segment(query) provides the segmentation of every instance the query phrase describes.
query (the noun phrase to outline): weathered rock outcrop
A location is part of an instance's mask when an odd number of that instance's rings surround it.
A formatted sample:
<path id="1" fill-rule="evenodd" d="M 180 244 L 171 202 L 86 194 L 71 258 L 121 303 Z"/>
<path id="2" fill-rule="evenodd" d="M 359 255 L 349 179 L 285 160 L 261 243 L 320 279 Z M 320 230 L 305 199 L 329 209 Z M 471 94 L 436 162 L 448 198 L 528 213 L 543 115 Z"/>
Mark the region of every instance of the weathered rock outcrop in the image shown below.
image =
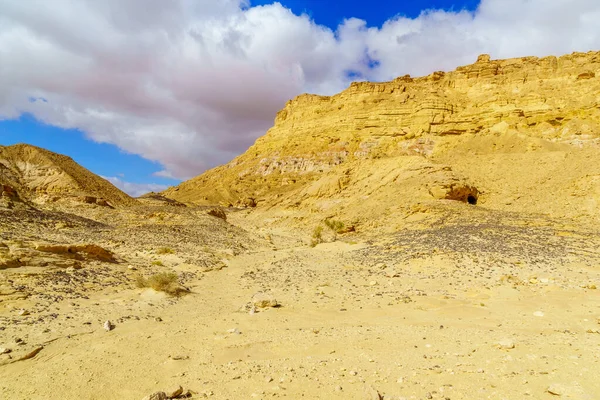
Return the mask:
<path id="1" fill-rule="evenodd" d="M 600 129 L 600 51 L 542 58 L 532 57 L 492 61 L 488 55 L 480 56 L 475 64 L 458 68 L 452 72 L 436 72 L 422 78 L 402 77 L 383 83 L 357 82 L 341 93 L 330 97 L 304 94 L 289 102 L 277 115 L 274 126 L 245 153 L 226 165 L 216 168 L 165 192 L 165 196 L 184 202 L 200 204 L 243 204 L 245 198 L 253 198 L 259 206 L 285 205 L 314 208 L 316 197 L 324 196 L 330 199 L 357 196 L 367 187 L 376 186 L 385 193 L 393 186 L 381 186 L 382 168 L 394 177 L 404 192 L 412 193 L 411 202 L 429 199 L 447 199 L 473 203 L 483 200 L 488 206 L 503 207 L 510 203 L 514 205 L 525 197 L 521 192 L 530 190 L 527 203 L 521 206 L 530 211 L 546 211 L 546 202 L 537 202 L 534 197 L 548 191 L 569 190 L 576 182 L 591 181 L 581 170 L 580 161 L 597 153 Z M 570 173 L 561 173 L 563 183 L 556 181 L 548 170 L 539 170 L 539 160 L 558 156 L 562 157 L 555 166 Z M 598 167 L 590 166 L 586 175 L 600 176 Z M 534 177 L 542 186 L 533 187 L 529 179 Z M 557 185 L 543 189 L 544 182 Z M 370 182 L 377 177 L 381 182 Z M 503 171 L 503 162 L 509 163 Z"/>
<path id="2" fill-rule="evenodd" d="M 2 198 L 18 201 L 19 200 L 37 203 L 53 202 L 68 199 L 76 203 L 87 204 L 93 204 L 106 207 L 132 205 L 138 202 L 118 189 L 109 182 L 79 165 L 69 157 L 61 155 L 30 145 L 19 144 L 11 146 L 0 146 L 0 184 L 2 188 Z"/>

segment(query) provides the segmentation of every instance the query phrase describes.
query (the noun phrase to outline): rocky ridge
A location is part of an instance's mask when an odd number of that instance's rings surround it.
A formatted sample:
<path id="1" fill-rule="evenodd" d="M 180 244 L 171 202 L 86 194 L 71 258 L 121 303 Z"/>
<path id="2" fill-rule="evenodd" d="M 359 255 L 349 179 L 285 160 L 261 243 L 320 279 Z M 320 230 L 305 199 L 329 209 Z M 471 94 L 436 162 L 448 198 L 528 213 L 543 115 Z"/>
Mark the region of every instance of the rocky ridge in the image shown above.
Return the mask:
<path id="1" fill-rule="evenodd" d="M 69 157 L 51 152 L 47 150 L 26 144 L 20 144 L 11 146 L 0 146 L 0 184 L 2 188 L 2 196 L 0 200 L 4 206 L 12 206 L 22 202 L 38 204 L 62 202 L 66 201 L 84 204 L 93 204 L 106 207 L 128 206 L 137 204 L 137 201 L 115 187 L 111 183 L 92 173 L 79 165 Z"/>
<path id="2" fill-rule="evenodd" d="M 274 126 L 245 153 L 226 165 L 218 167 L 164 192 L 165 196 L 185 203 L 275 207 L 359 218 L 366 213 L 371 222 L 374 217 L 371 209 L 390 210 L 389 198 L 406 206 L 403 215 L 411 215 L 415 206 L 435 207 L 435 200 L 444 199 L 483 204 L 490 208 L 514 211 L 549 212 L 597 218 L 595 207 L 600 191 L 600 170 L 588 162 L 597 156 L 600 131 L 600 51 L 545 58 L 529 57 L 494 61 L 484 54 L 475 63 L 447 73 L 437 72 L 418 78 L 404 76 L 385 83 L 356 82 L 343 92 L 330 97 L 304 94 L 291 101 L 277 115 Z M 574 197 L 578 200 L 574 207 L 565 207 Z M 553 205 L 548 202 L 548 192 L 553 193 Z M 536 168 L 542 163 L 548 168 Z"/>

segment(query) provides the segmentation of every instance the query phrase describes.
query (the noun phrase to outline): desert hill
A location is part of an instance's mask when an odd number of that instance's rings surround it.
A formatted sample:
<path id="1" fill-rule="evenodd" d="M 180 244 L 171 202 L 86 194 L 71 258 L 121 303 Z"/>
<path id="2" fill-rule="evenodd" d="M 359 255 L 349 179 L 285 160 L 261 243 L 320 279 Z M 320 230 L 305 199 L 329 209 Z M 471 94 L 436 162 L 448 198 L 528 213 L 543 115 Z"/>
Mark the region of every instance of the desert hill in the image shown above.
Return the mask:
<path id="1" fill-rule="evenodd" d="M 51 152 L 47 150 L 26 144 L 19 144 L 11 146 L 0 146 L 0 182 L 3 186 L 3 197 L 5 201 L 18 200 L 36 203 L 49 203 L 66 200 L 70 201 L 107 206 L 123 206 L 137 204 L 135 200 L 104 179 L 92 173 L 75 162 L 69 157 Z"/>
<path id="2" fill-rule="evenodd" d="M 599 157 L 600 117 L 600 51 L 545 58 L 530 57 L 492 61 L 488 55 L 481 55 L 477 62 L 448 73 L 438 72 L 421 78 L 402 77 L 383 83 L 357 82 L 335 96 L 302 95 L 291 101 L 277 115 L 274 126 L 245 153 L 226 165 L 214 169 L 164 192 L 165 197 L 192 204 L 217 204 L 303 210 L 307 213 L 377 225 L 376 220 L 389 221 L 388 214 L 400 214 L 407 218 L 448 203 L 438 201 L 445 199 L 476 203 L 492 209 L 598 219 L 597 203 L 600 198 L 600 166 L 593 161 Z"/>

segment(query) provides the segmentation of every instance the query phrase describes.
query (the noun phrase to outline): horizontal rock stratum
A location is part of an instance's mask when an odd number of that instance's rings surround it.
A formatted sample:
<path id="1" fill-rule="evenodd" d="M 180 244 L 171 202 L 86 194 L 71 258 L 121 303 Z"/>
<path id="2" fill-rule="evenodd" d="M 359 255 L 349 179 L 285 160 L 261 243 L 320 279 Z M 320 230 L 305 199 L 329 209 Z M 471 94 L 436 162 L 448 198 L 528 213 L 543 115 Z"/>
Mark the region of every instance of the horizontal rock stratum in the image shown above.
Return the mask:
<path id="1" fill-rule="evenodd" d="M 475 63 L 447 73 L 437 72 L 418 78 L 404 76 L 385 83 L 355 82 L 348 89 L 332 97 L 304 94 L 288 102 L 275 118 L 275 125 L 240 157 L 162 193 L 167 197 L 187 203 L 237 205 L 280 206 L 339 214 L 348 206 L 361 215 L 357 208 L 385 207 L 391 195 L 397 204 L 413 205 L 437 199 L 451 199 L 482 204 L 490 207 L 578 216 L 597 216 L 596 206 L 600 193 L 600 169 L 591 160 L 597 159 L 600 130 L 600 51 L 542 58 L 532 57 L 498 60 L 482 55 Z M 373 202 L 374 196 L 384 202 Z"/>

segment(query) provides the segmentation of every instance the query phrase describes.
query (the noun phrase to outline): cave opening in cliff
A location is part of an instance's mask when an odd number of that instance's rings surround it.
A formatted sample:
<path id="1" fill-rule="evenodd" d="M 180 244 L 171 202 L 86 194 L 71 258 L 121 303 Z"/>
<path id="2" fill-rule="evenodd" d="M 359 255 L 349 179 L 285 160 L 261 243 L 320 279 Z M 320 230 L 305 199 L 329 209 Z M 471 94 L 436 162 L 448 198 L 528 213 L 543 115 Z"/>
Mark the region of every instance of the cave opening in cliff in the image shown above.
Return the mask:
<path id="1" fill-rule="evenodd" d="M 467 200 L 468 204 L 475 205 L 476 205 L 478 200 L 476 196 L 472 195 L 469 195 L 467 198 Z"/>

